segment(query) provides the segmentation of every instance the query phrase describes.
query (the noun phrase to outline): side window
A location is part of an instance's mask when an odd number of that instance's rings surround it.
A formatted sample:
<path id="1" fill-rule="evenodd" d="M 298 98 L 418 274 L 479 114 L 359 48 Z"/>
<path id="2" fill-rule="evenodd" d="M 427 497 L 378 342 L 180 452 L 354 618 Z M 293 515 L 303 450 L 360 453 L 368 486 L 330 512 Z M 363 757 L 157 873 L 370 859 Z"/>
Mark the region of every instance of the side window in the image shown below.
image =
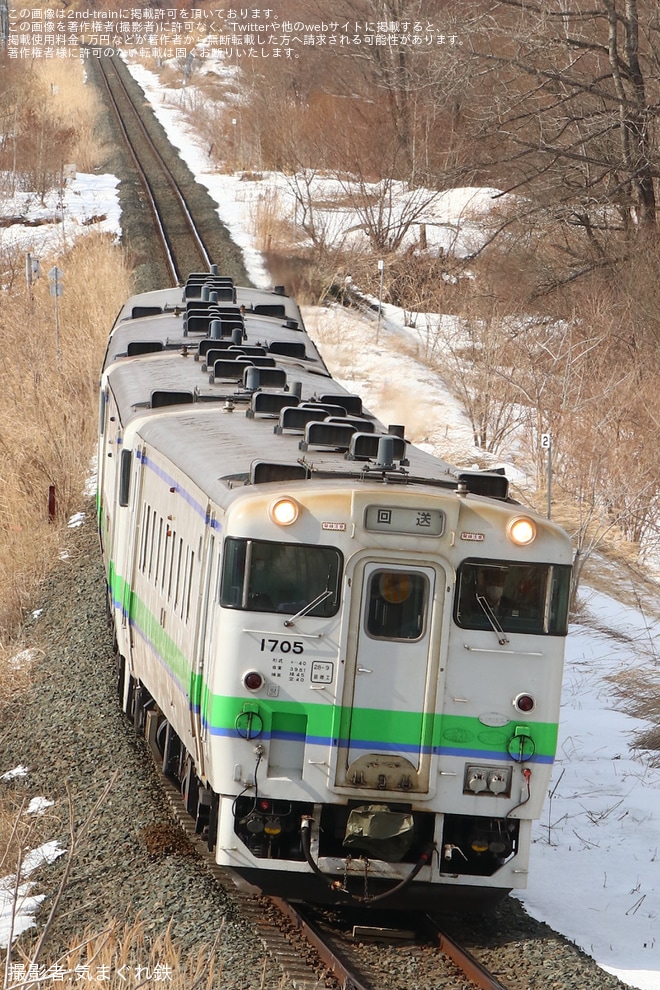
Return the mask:
<path id="1" fill-rule="evenodd" d="M 173 584 L 173 579 L 176 573 L 175 566 L 175 559 L 177 543 L 177 536 L 175 531 L 173 529 L 170 536 L 170 542 L 168 559 L 167 597 L 168 601 L 172 598 Z"/>
<path id="2" fill-rule="evenodd" d="M 428 581 L 425 575 L 418 572 L 383 570 L 374 571 L 370 577 L 367 592 L 366 629 L 369 635 L 375 638 L 410 640 L 418 639 L 424 634 L 428 597 Z"/>
<path id="3" fill-rule="evenodd" d="M 100 436 L 103 436 L 105 431 L 106 411 L 107 407 L 108 395 L 105 389 L 100 392 L 99 415 L 99 432 Z"/>
<path id="4" fill-rule="evenodd" d="M 245 607 L 243 600 L 245 577 L 245 565 L 248 542 L 244 540 L 226 539 L 224 546 L 224 558 L 222 572 L 222 582 L 220 596 L 222 605 L 236 608 Z"/>
<path id="5" fill-rule="evenodd" d="M 142 519 L 141 546 L 139 561 L 139 567 L 144 573 L 146 562 L 150 513 L 150 507 L 146 502 L 143 505 Z"/>
<path id="6" fill-rule="evenodd" d="M 168 555 L 171 545 L 172 532 L 167 522 L 164 523 L 164 543 L 162 561 L 162 569 L 160 579 L 160 585 L 163 596 L 166 596 Z"/>
<path id="7" fill-rule="evenodd" d="M 159 582 L 159 576 L 161 572 L 161 555 L 163 551 L 163 528 L 164 522 L 162 517 L 159 517 L 158 522 L 158 530 L 157 545 L 154 569 L 154 582 L 157 586 Z"/>
<path id="8" fill-rule="evenodd" d="M 183 617 L 186 623 L 189 621 L 190 617 L 191 594 L 193 581 L 195 556 L 194 550 L 190 554 L 189 568 L 185 593 L 184 612 Z"/>
<path id="9" fill-rule="evenodd" d="M 120 462 L 120 473 L 118 498 L 120 506 L 125 507 L 129 505 L 130 482 L 132 462 L 132 451 L 125 449 L 121 451 Z"/>
<path id="10" fill-rule="evenodd" d="M 151 528 L 149 542 L 148 578 L 151 579 L 153 569 L 154 551 L 156 544 L 156 524 L 157 514 L 155 508 L 152 513 L 151 524 Z"/>

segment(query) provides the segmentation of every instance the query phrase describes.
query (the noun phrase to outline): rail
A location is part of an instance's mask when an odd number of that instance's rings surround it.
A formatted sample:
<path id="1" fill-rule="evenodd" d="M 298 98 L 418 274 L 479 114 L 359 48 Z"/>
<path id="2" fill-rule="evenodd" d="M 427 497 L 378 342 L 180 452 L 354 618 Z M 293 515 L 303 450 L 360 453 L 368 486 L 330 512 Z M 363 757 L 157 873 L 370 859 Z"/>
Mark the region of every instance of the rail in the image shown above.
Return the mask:
<path id="1" fill-rule="evenodd" d="M 153 141 L 129 90 L 124 81 L 116 64 L 117 56 L 103 56 L 98 62 L 107 97 L 112 107 L 121 133 L 139 178 L 162 245 L 169 274 L 175 284 L 182 284 L 191 269 L 209 270 L 212 260 L 200 235 L 177 180 Z M 193 246 L 193 252 L 199 260 L 196 264 L 190 262 L 191 247 L 181 244 L 182 237 Z"/>

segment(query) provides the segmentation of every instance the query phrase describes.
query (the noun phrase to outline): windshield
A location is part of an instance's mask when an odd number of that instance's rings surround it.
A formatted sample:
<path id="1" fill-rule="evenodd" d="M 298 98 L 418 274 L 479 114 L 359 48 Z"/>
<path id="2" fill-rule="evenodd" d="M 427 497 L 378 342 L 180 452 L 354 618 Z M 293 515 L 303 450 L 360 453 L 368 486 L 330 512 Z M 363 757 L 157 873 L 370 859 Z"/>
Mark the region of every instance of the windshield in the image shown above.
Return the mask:
<path id="1" fill-rule="evenodd" d="M 566 635 L 571 571 L 570 566 L 482 560 L 470 560 L 464 562 L 458 569 L 454 617 L 460 627 L 474 629 L 495 629 L 507 632 L 559 635 Z"/>
<path id="2" fill-rule="evenodd" d="M 295 615 L 305 609 L 318 597 L 318 603 L 304 614 L 320 617 L 334 616 L 339 607 L 339 584 L 342 567 L 342 555 L 335 548 L 327 547 L 227 538 L 225 544 L 220 604 L 225 607 L 257 611 Z"/>

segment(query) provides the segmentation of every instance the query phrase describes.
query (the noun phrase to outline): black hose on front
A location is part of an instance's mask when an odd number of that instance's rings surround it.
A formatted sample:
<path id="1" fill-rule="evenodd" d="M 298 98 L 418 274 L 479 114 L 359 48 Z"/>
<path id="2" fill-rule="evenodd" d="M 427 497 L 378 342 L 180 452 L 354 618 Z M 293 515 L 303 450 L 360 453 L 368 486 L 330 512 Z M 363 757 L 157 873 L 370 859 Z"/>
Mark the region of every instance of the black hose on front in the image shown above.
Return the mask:
<path id="1" fill-rule="evenodd" d="M 433 843 L 429 843 L 425 848 L 417 861 L 408 876 L 386 892 L 370 897 L 359 897 L 348 892 L 339 880 L 331 878 L 322 872 L 311 856 L 311 827 L 314 819 L 306 815 L 301 821 L 300 833 L 302 849 L 308 864 L 314 873 L 325 882 L 328 887 L 335 893 L 347 896 L 353 901 L 363 904 L 371 904 L 384 900 L 406 888 L 414 879 L 423 867 L 430 862 L 434 847 Z"/>

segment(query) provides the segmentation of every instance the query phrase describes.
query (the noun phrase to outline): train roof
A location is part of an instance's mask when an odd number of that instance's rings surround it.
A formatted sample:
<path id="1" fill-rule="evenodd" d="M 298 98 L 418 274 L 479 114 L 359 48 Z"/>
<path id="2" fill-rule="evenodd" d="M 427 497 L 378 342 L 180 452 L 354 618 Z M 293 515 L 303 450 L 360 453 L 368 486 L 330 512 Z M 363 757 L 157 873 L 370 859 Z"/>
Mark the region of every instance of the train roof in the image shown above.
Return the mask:
<path id="1" fill-rule="evenodd" d="M 226 504 L 235 488 L 250 483 L 297 481 L 311 475 L 329 479 L 381 477 L 386 470 L 389 481 L 456 488 L 460 476 L 450 464 L 414 447 L 403 438 L 403 426 L 386 427 L 361 406 L 361 399 L 330 378 L 313 373 L 300 362 L 283 359 L 278 366 L 288 374 L 284 388 L 250 390 L 240 381 L 215 380 L 212 385 L 191 354 L 166 352 L 113 363 L 106 373 L 124 429 L 133 421 L 141 439 L 161 452 L 217 504 Z M 385 447 L 378 446 L 385 437 Z"/>
<path id="2" fill-rule="evenodd" d="M 104 369 L 117 359 L 142 350 L 146 352 L 160 343 L 163 350 L 186 347 L 192 351 L 198 351 L 200 341 L 206 339 L 206 333 L 187 331 L 183 312 L 167 311 L 117 323 L 110 336 L 104 362 Z M 248 310 L 242 317 L 244 328 L 243 344 L 250 346 L 263 346 L 267 350 L 274 341 L 290 343 L 292 351 L 303 349 L 310 366 L 317 367 L 320 373 L 330 375 L 317 348 L 301 327 L 289 326 L 279 318 L 262 315 Z"/>
<path id="3" fill-rule="evenodd" d="M 248 416 L 246 406 L 236 405 L 231 413 L 198 403 L 185 406 L 172 407 L 141 421 L 138 428 L 140 437 L 153 448 L 165 455 L 216 504 L 226 505 L 245 484 L 262 482 L 303 481 L 306 473 L 341 483 L 342 479 L 373 475 L 376 481 L 383 475 L 374 466 L 377 456 L 376 450 L 369 460 L 346 458 L 348 443 L 334 447 L 315 443 L 313 435 L 306 442 L 307 430 L 286 430 L 274 433 L 280 418 L 268 416 Z M 456 478 L 449 465 L 403 441 L 404 456 L 389 465 L 389 481 L 395 481 L 395 472 L 399 472 L 401 480 L 409 483 L 410 479 L 456 487 Z M 380 423 L 371 419 L 377 430 L 385 432 Z M 327 424 L 330 432 L 335 424 Z"/>
<path id="4" fill-rule="evenodd" d="M 233 490 L 242 485 L 302 481 L 308 478 L 345 479 L 381 478 L 386 481 L 457 489 L 508 501 L 508 481 L 501 472 L 460 472 L 447 463 L 410 445 L 405 439 L 403 425 L 384 426 L 362 407 L 362 400 L 332 379 L 317 349 L 304 330 L 297 303 L 282 293 L 238 287 L 214 270 L 191 275 L 185 286 L 132 296 L 120 312 L 110 337 L 102 383 L 112 391 L 123 430 L 131 426 L 219 505 L 225 503 Z"/>
<path id="5" fill-rule="evenodd" d="M 146 315 L 150 311 L 152 315 L 162 312 L 179 309 L 186 304 L 186 286 L 176 286 L 169 288 L 150 291 L 133 295 L 124 303 L 115 320 L 114 327 L 127 320 Z M 296 320 L 302 328 L 303 322 L 299 307 L 295 299 L 285 294 L 282 286 L 275 289 L 260 289 L 244 286 L 232 286 L 234 291 L 233 300 L 237 306 L 245 306 L 247 310 L 255 312 L 271 310 L 276 306 L 281 311 L 281 315 L 286 319 Z"/>
<path id="6" fill-rule="evenodd" d="M 104 376 L 112 389 L 118 408 L 121 423 L 124 428 L 137 416 L 143 416 L 146 409 L 177 403 L 173 400 L 187 392 L 191 399 L 178 398 L 178 402 L 225 404 L 229 400 L 245 410 L 252 405 L 253 391 L 242 386 L 243 370 L 253 365 L 236 361 L 237 370 L 235 378 L 217 378 L 210 384 L 210 368 L 205 364 L 206 356 L 198 357 L 193 349 L 181 347 L 135 358 L 119 359 L 107 367 Z M 258 389 L 261 395 L 285 397 L 289 405 L 310 401 L 315 395 L 340 395 L 354 410 L 361 407 L 361 400 L 331 378 L 323 365 L 317 367 L 315 363 L 277 355 L 277 366 L 266 371 L 280 371 L 282 387 Z M 337 407 L 337 416 L 342 414 Z"/>

